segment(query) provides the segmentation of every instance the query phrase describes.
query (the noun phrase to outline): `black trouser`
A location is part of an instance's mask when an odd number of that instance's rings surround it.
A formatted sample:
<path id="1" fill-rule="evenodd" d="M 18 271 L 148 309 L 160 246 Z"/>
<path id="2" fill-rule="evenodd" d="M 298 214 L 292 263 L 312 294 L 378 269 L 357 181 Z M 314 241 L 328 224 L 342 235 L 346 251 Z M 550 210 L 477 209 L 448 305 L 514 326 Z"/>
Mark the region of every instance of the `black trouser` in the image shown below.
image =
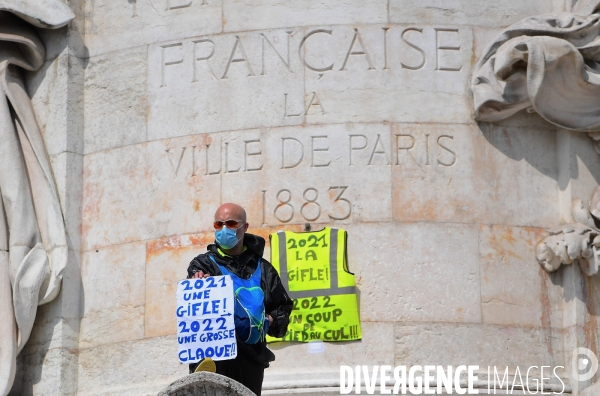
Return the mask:
<path id="1" fill-rule="evenodd" d="M 236 359 L 220 361 L 216 361 L 216 371 L 217 373 L 239 382 L 248 388 L 258 396 L 261 395 L 262 384 L 264 375 L 264 364 L 258 362 L 247 354 L 239 353 Z M 199 363 L 189 365 L 190 369 L 190 373 L 193 373 Z"/>

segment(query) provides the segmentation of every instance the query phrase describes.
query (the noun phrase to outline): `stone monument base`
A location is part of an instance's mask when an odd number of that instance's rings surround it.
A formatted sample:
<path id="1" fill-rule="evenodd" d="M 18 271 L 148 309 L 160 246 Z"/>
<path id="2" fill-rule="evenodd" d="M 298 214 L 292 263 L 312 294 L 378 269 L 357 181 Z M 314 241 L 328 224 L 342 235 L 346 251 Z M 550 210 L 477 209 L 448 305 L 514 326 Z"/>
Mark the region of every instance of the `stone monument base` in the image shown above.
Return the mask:
<path id="1" fill-rule="evenodd" d="M 158 394 L 158 396 L 255 396 L 255 394 L 246 387 L 236 381 L 221 375 L 209 372 L 199 372 L 181 378 L 173 382 Z"/>

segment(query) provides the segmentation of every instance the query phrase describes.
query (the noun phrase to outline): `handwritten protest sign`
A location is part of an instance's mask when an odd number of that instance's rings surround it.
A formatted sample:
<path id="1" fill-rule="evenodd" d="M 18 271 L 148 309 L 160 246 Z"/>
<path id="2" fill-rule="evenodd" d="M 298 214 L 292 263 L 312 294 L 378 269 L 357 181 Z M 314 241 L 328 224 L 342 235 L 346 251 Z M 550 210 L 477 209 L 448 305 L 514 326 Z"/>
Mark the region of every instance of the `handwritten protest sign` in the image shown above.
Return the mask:
<path id="1" fill-rule="evenodd" d="M 237 346 L 235 337 L 233 283 L 230 276 L 216 276 L 207 278 L 183 280 L 179 282 L 177 292 L 177 308 L 176 312 L 178 325 L 177 337 L 179 346 L 179 359 L 181 363 L 194 363 L 208 357 L 216 361 L 232 359 L 237 356 Z"/>

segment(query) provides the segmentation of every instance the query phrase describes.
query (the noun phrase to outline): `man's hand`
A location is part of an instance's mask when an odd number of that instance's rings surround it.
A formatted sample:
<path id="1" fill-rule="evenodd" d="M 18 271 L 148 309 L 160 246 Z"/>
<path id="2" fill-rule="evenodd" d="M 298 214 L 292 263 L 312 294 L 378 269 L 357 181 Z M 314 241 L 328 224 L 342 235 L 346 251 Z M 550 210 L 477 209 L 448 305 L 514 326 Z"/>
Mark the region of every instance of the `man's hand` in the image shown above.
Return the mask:
<path id="1" fill-rule="evenodd" d="M 203 278 L 208 278 L 210 275 L 208 273 L 204 273 L 204 272 L 200 270 L 201 271 L 196 272 L 192 277 L 192 279 Z"/>
<path id="2" fill-rule="evenodd" d="M 203 278 L 207 278 L 211 276 L 207 273 L 202 272 L 201 270 L 197 272 L 192 276 L 192 279 Z M 272 317 L 273 316 L 266 314 L 268 315 L 266 315 L 269 321 L 269 326 L 273 326 L 272 325 L 274 321 Z"/>

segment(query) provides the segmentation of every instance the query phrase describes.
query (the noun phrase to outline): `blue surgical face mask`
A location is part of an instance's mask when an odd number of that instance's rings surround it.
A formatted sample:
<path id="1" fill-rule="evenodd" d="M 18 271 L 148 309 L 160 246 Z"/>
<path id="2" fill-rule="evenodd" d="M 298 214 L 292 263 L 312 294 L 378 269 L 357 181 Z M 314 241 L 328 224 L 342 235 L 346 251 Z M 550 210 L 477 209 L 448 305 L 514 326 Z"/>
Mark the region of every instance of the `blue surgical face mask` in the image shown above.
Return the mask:
<path id="1" fill-rule="evenodd" d="M 221 230 L 215 231 L 216 241 L 220 246 L 226 249 L 230 249 L 236 246 L 240 239 L 237 236 L 237 229 L 229 229 L 224 225 Z"/>

